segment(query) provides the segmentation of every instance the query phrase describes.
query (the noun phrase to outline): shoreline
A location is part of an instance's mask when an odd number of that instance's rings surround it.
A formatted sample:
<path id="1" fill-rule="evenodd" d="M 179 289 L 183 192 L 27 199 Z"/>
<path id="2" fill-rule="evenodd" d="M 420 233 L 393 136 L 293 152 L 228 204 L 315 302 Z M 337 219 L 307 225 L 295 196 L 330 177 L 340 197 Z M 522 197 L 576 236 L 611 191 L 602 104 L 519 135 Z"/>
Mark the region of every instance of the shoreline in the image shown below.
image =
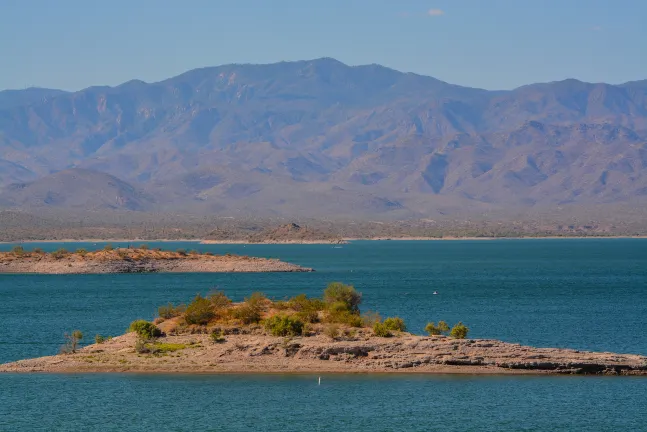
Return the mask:
<path id="1" fill-rule="evenodd" d="M 355 241 L 472 241 L 511 240 L 566 240 L 571 239 L 575 240 L 588 239 L 647 239 L 647 235 L 643 236 L 629 236 L 616 235 L 612 236 L 539 236 L 517 237 L 418 237 L 414 236 L 408 237 L 373 237 L 369 238 L 353 237 L 343 238 L 341 243 L 336 241 L 328 240 L 303 240 L 250 242 L 245 240 L 216 240 L 194 239 L 72 239 L 50 240 L 2 241 L 0 244 L 14 245 L 19 244 L 58 243 L 170 243 L 189 243 L 209 245 L 209 244 L 240 245 L 255 245 L 300 244 L 322 244 L 333 245 L 344 244 Z"/>
<path id="2" fill-rule="evenodd" d="M 567 375 L 624 376 L 647 376 L 647 356 L 555 348 L 538 348 L 488 339 L 454 339 L 444 336 L 418 336 L 403 332 L 389 338 L 374 336 L 370 330 L 359 329 L 356 337 L 332 340 L 324 335 L 305 336 L 289 338 L 266 335 L 259 326 L 225 332 L 223 340 L 217 343 L 211 341 L 209 335 L 202 333 L 163 336 L 157 340 L 161 345 L 175 348 L 157 353 L 142 353 L 137 350 L 137 334 L 130 333 L 81 348 L 74 354 L 61 354 L 0 364 L 0 373 L 50 373 L 79 374 L 88 373 L 196 375 L 257 375 L 261 374 L 306 375 L 318 374 L 381 375 L 479 375 L 483 376 L 524 375 L 544 376 Z"/>

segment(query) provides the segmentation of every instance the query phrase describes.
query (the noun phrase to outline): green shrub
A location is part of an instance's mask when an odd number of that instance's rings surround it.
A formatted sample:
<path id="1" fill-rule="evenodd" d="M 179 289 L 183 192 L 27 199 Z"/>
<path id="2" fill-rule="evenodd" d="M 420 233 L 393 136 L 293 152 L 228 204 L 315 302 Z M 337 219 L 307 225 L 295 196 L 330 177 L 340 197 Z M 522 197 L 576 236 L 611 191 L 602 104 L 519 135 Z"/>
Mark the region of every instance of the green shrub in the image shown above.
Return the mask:
<path id="1" fill-rule="evenodd" d="M 232 301 L 231 299 L 227 297 L 223 291 L 215 291 L 210 293 L 208 297 L 210 301 L 213 305 L 216 310 L 227 308 L 231 305 Z"/>
<path id="2" fill-rule="evenodd" d="M 319 299 L 310 299 L 305 294 L 301 294 L 292 298 L 286 302 L 281 302 L 285 304 L 286 308 L 292 309 L 296 311 L 299 318 L 304 322 L 313 323 L 319 322 L 319 312 L 325 308 L 325 305 L 323 301 Z M 275 304 L 275 307 L 280 309 L 282 305 Z"/>
<path id="3" fill-rule="evenodd" d="M 326 304 L 344 304 L 347 310 L 353 313 L 359 313 L 359 305 L 361 302 L 362 293 L 357 292 L 353 286 L 344 284 L 339 282 L 333 282 L 328 285 L 324 292 L 324 300 Z"/>
<path id="4" fill-rule="evenodd" d="M 144 320 L 135 320 L 130 325 L 129 330 L 137 333 L 141 338 L 151 339 L 162 336 L 162 333 L 160 329 L 152 323 Z"/>
<path id="5" fill-rule="evenodd" d="M 345 309 L 345 307 L 341 309 L 333 309 L 332 311 L 328 311 L 328 313 L 326 317 L 326 321 L 330 323 L 335 323 L 348 325 L 352 327 L 362 327 L 362 317 L 356 313 L 352 313 Z"/>
<path id="6" fill-rule="evenodd" d="M 83 248 L 79 248 L 74 252 L 79 255 L 84 256 L 87 254 L 87 250 Z"/>
<path id="7" fill-rule="evenodd" d="M 176 317 L 182 315 L 185 311 L 187 307 L 183 304 L 176 306 L 169 302 L 167 306 L 160 306 L 158 309 L 158 314 L 161 318 L 168 319 Z"/>
<path id="8" fill-rule="evenodd" d="M 95 343 L 97 344 L 101 344 L 105 342 L 105 341 L 109 339 L 101 335 L 97 334 L 96 336 L 95 334 Z"/>
<path id="9" fill-rule="evenodd" d="M 245 299 L 245 302 L 251 306 L 259 309 L 259 311 L 265 310 L 268 303 L 268 299 L 263 292 L 255 292 L 250 295 L 250 297 Z"/>
<path id="10" fill-rule="evenodd" d="M 104 251 L 109 252 L 115 249 L 114 248 L 112 245 L 112 244 L 109 243 L 105 245 L 103 249 Z"/>
<path id="11" fill-rule="evenodd" d="M 187 348 L 187 345 L 183 344 L 171 343 L 153 343 L 150 347 L 150 352 L 157 354 L 162 354 L 170 352 L 173 352 Z"/>
<path id="12" fill-rule="evenodd" d="M 389 330 L 402 332 L 406 331 L 406 325 L 403 319 L 399 317 L 390 317 L 385 319 L 383 323 L 385 327 Z"/>
<path id="13" fill-rule="evenodd" d="M 211 302 L 198 294 L 191 303 L 187 307 L 184 316 L 187 324 L 194 324 L 205 325 L 216 316 Z"/>
<path id="14" fill-rule="evenodd" d="M 261 321 L 262 313 L 266 308 L 269 301 L 263 293 L 255 292 L 249 297 L 245 299 L 244 303 L 231 311 L 233 317 L 240 320 L 245 324 L 257 323 Z"/>
<path id="15" fill-rule="evenodd" d="M 148 250 L 149 248 L 150 247 L 146 244 L 141 244 L 138 248 L 142 250 Z"/>
<path id="16" fill-rule="evenodd" d="M 13 255 L 22 256 L 25 252 L 25 251 L 23 247 L 19 245 L 15 245 L 11 250 L 11 253 L 15 254 Z"/>
<path id="17" fill-rule="evenodd" d="M 325 306 L 324 302 L 320 299 L 316 298 L 308 298 L 306 294 L 300 294 L 288 300 L 288 306 L 292 309 L 298 312 L 315 310 L 313 311 L 319 311 L 324 310 Z"/>
<path id="18" fill-rule="evenodd" d="M 205 252 L 204 255 L 209 256 L 213 256 L 213 253 L 211 252 Z"/>
<path id="19" fill-rule="evenodd" d="M 222 343 L 226 341 L 227 340 L 223 337 L 222 332 L 220 329 L 213 329 L 210 334 L 210 338 L 213 343 Z"/>
<path id="20" fill-rule="evenodd" d="M 296 336 L 302 334 L 304 323 L 298 318 L 286 315 L 275 315 L 265 320 L 264 323 L 265 328 L 274 336 Z"/>
<path id="21" fill-rule="evenodd" d="M 425 330 L 430 336 L 433 335 L 440 335 L 449 331 L 449 327 L 445 321 L 439 321 L 437 326 L 434 322 L 430 322 L 426 325 Z"/>
<path id="22" fill-rule="evenodd" d="M 375 336 L 382 337 L 391 337 L 392 335 L 388 328 L 386 327 L 384 323 L 382 323 L 378 322 L 374 324 L 373 329 Z"/>
<path id="23" fill-rule="evenodd" d="M 42 254 L 44 253 L 43 249 L 39 247 L 33 249 L 33 253 Z"/>
<path id="24" fill-rule="evenodd" d="M 247 303 L 243 303 L 243 304 L 234 309 L 231 310 L 231 313 L 234 318 L 241 320 L 243 324 L 251 324 L 260 322 L 261 318 L 261 312 L 257 306 L 253 306 Z"/>
<path id="25" fill-rule="evenodd" d="M 185 249 L 178 249 L 177 248 L 176 253 L 182 256 L 186 256 L 187 254 Z"/>
<path id="26" fill-rule="evenodd" d="M 451 329 L 450 334 L 451 337 L 457 339 L 464 339 L 468 336 L 469 328 L 465 326 L 462 322 L 459 322 Z"/>

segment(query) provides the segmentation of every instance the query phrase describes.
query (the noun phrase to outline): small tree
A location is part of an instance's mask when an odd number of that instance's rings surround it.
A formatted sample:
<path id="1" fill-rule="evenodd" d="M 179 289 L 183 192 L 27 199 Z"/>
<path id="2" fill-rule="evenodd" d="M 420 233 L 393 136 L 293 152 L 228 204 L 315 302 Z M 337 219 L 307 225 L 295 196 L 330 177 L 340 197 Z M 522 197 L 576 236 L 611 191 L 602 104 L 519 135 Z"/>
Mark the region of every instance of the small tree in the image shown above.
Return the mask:
<path id="1" fill-rule="evenodd" d="M 359 306 L 361 302 L 362 294 L 356 291 L 353 286 L 344 284 L 339 282 L 331 282 L 324 291 L 324 300 L 328 305 L 337 304 L 344 304 L 349 312 L 354 313 L 359 313 Z"/>
<path id="2" fill-rule="evenodd" d="M 87 250 L 83 248 L 78 248 L 75 253 L 79 255 L 84 256 L 87 254 Z"/>
<path id="3" fill-rule="evenodd" d="M 462 322 L 459 322 L 451 329 L 450 334 L 451 337 L 457 339 L 464 339 L 468 336 L 469 328 L 465 326 Z"/>
<path id="4" fill-rule="evenodd" d="M 82 332 L 79 330 L 75 330 L 70 334 L 65 334 L 66 343 L 65 344 L 61 351 L 64 353 L 71 354 L 76 353 L 77 348 L 80 341 L 82 340 L 83 336 Z"/>
<path id="5" fill-rule="evenodd" d="M 113 245 L 109 243 L 105 245 L 103 249 L 104 251 L 109 252 L 113 250 L 115 248 L 112 246 Z"/>
<path id="6" fill-rule="evenodd" d="M 11 249 L 11 253 L 12 253 L 17 256 L 22 256 L 25 252 L 24 248 L 22 246 L 18 245 L 16 246 L 15 246 Z"/>

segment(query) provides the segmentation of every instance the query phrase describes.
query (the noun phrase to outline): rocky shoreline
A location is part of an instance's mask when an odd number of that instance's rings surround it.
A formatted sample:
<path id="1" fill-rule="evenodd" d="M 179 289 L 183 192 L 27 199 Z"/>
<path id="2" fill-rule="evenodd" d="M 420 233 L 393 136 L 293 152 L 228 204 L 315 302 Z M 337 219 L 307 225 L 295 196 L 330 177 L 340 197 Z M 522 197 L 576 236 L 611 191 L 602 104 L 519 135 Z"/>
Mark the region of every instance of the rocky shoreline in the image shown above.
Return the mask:
<path id="1" fill-rule="evenodd" d="M 232 255 L 217 255 L 142 249 L 123 249 L 89 252 L 82 251 L 45 253 L 41 252 L 0 252 L 0 273 L 74 274 L 135 273 L 165 273 L 226 272 L 308 272 L 314 270 L 275 259 Z"/>
<path id="2" fill-rule="evenodd" d="M 0 372 L 99 373 L 119 372 L 150 373 L 397 373 L 520 374 L 642 375 L 647 376 L 647 357 L 638 355 L 590 352 L 567 349 L 529 347 L 495 340 L 477 339 L 454 339 L 443 336 L 418 336 L 404 333 L 392 338 L 374 337 L 369 330 L 361 330 L 353 337 L 334 341 L 323 335 L 287 338 L 265 335 L 261 326 L 251 326 L 245 329 L 235 328 L 225 330 L 221 341 L 214 343 L 207 334 L 192 334 L 165 336 L 158 340 L 159 351 L 143 354 L 136 351 L 137 337 L 135 333 L 130 333 L 96 344 L 86 346 L 74 354 L 66 354 L 19 361 L 0 365 Z"/>

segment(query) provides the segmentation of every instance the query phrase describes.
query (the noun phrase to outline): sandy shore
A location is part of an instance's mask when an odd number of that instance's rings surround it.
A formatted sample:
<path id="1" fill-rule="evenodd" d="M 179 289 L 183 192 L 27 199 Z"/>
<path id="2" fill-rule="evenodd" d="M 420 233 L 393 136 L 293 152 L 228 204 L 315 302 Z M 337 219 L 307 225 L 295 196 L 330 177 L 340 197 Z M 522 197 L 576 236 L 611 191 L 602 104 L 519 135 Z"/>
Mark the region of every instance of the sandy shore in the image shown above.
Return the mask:
<path id="1" fill-rule="evenodd" d="M 372 336 L 369 331 L 360 331 L 355 337 L 334 341 L 323 335 L 289 338 L 267 336 L 259 326 L 243 330 L 244 334 L 226 334 L 222 343 L 213 343 L 207 334 L 168 336 L 158 339 L 159 346 L 173 347 L 172 351 L 138 354 L 135 350 L 136 336 L 133 332 L 99 344 L 90 345 L 73 354 L 65 354 L 26 360 L 0 365 L 0 372 L 102 373 L 107 372 L 162 373 L 425 373 L 492 374 L 584 374 L 611 375 L 647 375 L 647 357 L 637 355 L 588 352 L 564 349 L 528 347 L 494 340 L 473 339 L 457 340 L 442 336 L 424 337 L 404 333 L 394 338 L 383 338 Z"/>

